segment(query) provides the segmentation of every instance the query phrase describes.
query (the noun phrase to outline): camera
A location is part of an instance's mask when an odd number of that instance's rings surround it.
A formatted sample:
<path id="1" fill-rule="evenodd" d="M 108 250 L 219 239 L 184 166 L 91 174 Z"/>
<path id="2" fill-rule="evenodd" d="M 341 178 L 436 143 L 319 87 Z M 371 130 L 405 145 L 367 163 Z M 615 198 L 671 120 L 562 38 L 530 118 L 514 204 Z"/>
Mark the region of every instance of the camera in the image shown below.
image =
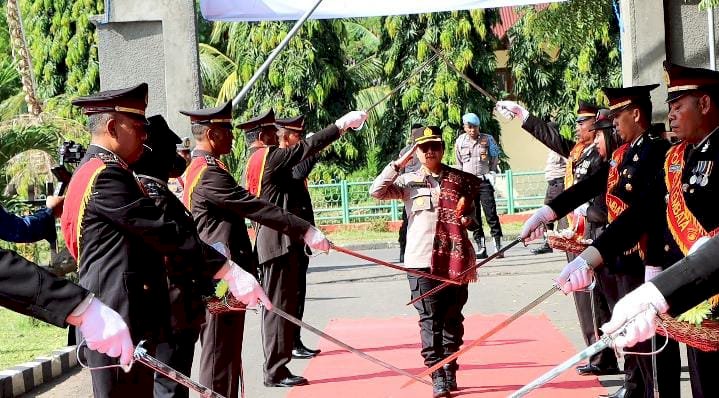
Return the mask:
<path id="1" fill-rule="evenodd" d="M 84 156 L 85 154 L 85 148 L 80 144 L 73 141 L 64 141 L 62 145 L 59 149 L 60 166 L 62 166 L 66 163 L 75 164 L 79 164 Z"/>

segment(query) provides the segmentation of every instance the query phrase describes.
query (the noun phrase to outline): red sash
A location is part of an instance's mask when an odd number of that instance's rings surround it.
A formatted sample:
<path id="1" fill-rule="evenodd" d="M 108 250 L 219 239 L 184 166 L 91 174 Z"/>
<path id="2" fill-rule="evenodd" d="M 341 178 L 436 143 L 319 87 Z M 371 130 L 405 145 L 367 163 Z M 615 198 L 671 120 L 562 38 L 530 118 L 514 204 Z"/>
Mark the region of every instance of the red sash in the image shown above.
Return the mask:
<path id="1" fill-rule="evenodd" d="M 83 220 L 86 207 L 91 197 L 97 176 L 106 168 L 105 162 L 98 158 L 93 158 L 81 166 L 74 172 L 66 193 L 66 198 L 63 205 L 63 213 L 60 219 L 61 230 L 68 250 L 79 266 L 80 264 L 80 245 L 82 233 Z"/>
<path id="2" fill-rule="evenodd" d="M 193 158 L 185 173 L 182 178 L 186 185 L 183 190 L 182 195 L 182 201 L 188 210 L 192 211 L 192 194 L 194 191 L 208 165 L 207 158 L 203 156 L 199 156 Z"/>
<path id="3" fill-rule="evenodd" d="M 630 146 L 630 144 L 626 143 L 616 149 L 612 155 L 612 161 L 610 165 L 609 174 L 607 182 L 607 187 L 606 200 L 608 215 L 607 213 L 609 223 L 613 222 L 618 216 L 628 208 L 628 205 L 619 198 L 611 193 L 613 189 L 619 181 L 619 173 L 618 169 L 620 164 L 621 164 L 626 153 Z"/>
<path id="4" fill-rule="evenodd" d="M 687 206 L 683 193 L 681 180 L 683 171 L 685 164 L 684 155 L 687 143 L 683 142 L 671 148 L 667 154 L 664 167 L 665 171 L 665 181 L 667 186 L 669 197 L 667 205 L 667 218 L 669 229 L 674 239 L 684 255 L 687 255 L 689 250 L 692 246 L 700 237 L 707 236 L 713 236 L 719 233 L 719 228 L 708 233 Z"/>
<path id="5" fill-rule="evenodd" d="M 259 149 L 252 154 L 248 160 L 246 172 L 246 189 L 252 194 L 259 197 L 261 195 L 262 185 L 266 160 L 269 152 L 267 147 Z"/>

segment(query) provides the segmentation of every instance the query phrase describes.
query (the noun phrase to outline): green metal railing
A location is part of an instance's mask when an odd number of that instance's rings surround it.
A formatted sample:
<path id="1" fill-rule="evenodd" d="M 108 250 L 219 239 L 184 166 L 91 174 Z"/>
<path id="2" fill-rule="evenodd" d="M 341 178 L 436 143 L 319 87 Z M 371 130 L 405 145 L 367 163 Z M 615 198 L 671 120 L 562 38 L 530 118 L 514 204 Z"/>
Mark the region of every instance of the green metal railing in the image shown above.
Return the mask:
<path id="1" fill-rule="evenodd" d="M 355 222 L 367 222 L 375 220 L 400 220 L 402 216 L 403 206 L 402 202 L 397 200 L 385 201 L 376 200 L 369 196 L 369 188 L 372 181 L 352 182 L 343 180 L 336 182 L 310 184 L 309 189 L 312 199 L 316 221 L 321 224 L 349 224 Z M 547 184 L 543 172 L 513 172 L 509 170 L 505 173 L 498 174 L 495 185 L 497 209 L 500 214 L 511 214 L 540 207 L 543 203 Z"/>

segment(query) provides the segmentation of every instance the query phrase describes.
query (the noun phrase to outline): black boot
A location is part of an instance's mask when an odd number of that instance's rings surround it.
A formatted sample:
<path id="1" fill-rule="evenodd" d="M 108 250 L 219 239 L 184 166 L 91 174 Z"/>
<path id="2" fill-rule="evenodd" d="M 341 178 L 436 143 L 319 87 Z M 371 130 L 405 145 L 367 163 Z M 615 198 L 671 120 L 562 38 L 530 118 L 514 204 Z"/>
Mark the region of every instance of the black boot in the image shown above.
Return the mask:
<path id="1" fill-rule="evenodd" d="M 318 355 L 322 351 L 318 349 L 314 350 L 306 347 L 300 339 L 296 339 L 292 353 L 292 357 L 296 359 L 307 359 L 312 358 Z"/>
<path id="2" fill-rule="evenodd" d="M 553 252 L 553 249 L 549 246 L 547 242 L 545 241 L 543 245 L 537 248 L 531 249 L 530 251 L 531 253 L 536 255 L 540 254 L 551 253 Z"/>
<path id="3" fill-rule="evenodd" d="M 445 373 L 446 386 L 449 391 L 457 391 L 458 389 L 457 381 L 456 376 L 456 371 L 459 366 L 455 363 L 448 363 L 443 366 Z"/>
<path id="4" fill-rule="evenodd" d="M 450 392 L 446 384 L 445 370 L 441 368 L 431 373 L 433 384 L 433 398 L 451 397 Z"/>
<path id="5" fill-rule="evenodd" d="M 485 259 L 488 257 L 487 255 L 485 243 L 485 239 L 484 238 L 480 238 L 480 239 L 477 243 L 478 247 L 476 255 L 477 260 L 478 259 Z"/>
<path id="6" fill-rule="evenodd" d="M 501 241 L 501 237 L 496 237 L 494 238 L 496 250 L 498 252 L 501 250 L 502 246 Z M 499 254 L 496 258 L 504 258 L 504 254 L 502 253 L 503 254 Z"/>

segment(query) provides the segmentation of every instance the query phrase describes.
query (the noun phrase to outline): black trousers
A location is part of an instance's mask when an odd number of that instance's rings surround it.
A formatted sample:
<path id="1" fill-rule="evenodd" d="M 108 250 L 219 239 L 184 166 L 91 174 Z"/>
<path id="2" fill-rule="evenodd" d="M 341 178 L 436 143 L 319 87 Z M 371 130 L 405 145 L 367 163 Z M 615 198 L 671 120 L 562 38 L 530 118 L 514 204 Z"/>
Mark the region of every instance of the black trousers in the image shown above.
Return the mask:
<path id="1" fill-rule="evenodd" d="M 398 240 L 400 247 L 400 255 L 404 256 L 407 240 L 408 217 L 405 209 L 403 207 L 402 216 L 402 223 L 400 227 L 399 232 Z"/>
<path id="2" fill-rule="evenodd" d="M 270 383 L 278 382 L 291 374 L 286 365 L 292 360 L 292 351 L 297 330 L 297 326 L 274 313 L 263 310 L 262 315 L 262 336 L 265 361 L 263 369 L 265 382 Z M 275 306 L 290 314 L 296 314 L 298 310 L 298 296 L 300 273 L 299 256 L 304 255 L 299 248 L 291 248 L 289 253 L 262 264 L 262 285 L 268 297 Z"/>
<path id="3" fill-rule="evenodd" d="M 298 273 L 297 309 L 297 313 L 295 315 L 298 319 L 302 320 L 304 315 L 306 295 L 307 293 L 307 275 L 309 263 L 309 258 L 304 252 L 303 255 L 298 255 L 297 259 L 299 268 Z M 298 346 L 301 341 L 301 328 L 297 327 L 295 335 L 294 346 Z"/>
<path id="4" fill-rule="evenodd" d="M 496 238 L 503 236 L 500 222 L 497 214 L 495 198 L 495 191 L 489 180 L 481 180 L 479 194 L 475 199 L 475 216 L 478 227 L 473 232 L 474 241 L 480 242 L 480 238 L 485 238 L 482 224 L 482 208 L 485 214 L 490 231 L 491 236 Z"/>
<path id="5" fill-rule="evenodd" d="M 719 380 L 716 373 L 717 365 L 719 365 L 719 352 L 704 352 L 687 346 L 687 353 L 692 393 L 693 398 L 700 398 L 719 397 Z"/>
<path id="6" fill-rule="evenodd" d="M 119 398 L 123 397 L 142 398 L 149 398 L 153 397 L 153 378 L 154 372 L 150 369 L 142 365 L 137 365 L 132 367 L 129 373 L 125 373 L 121 368 L 98 369 L 90 372 L 92 382 L 93 396 L 99 398 Z M 91 350 L 84 345 L 81 349 L 81 357 L 85 357 L 85 362 L 90 368 L 100 367 L 118 364 L 118 360 Z M 146 344 L 142 347 L 146 348 L 151 355 L 155 355 L 155 347 L 150 344 Z M 78 328 L 77 333 L 77 341 L 83 341 L 83 340 Z"/>
<path id="7" fill-rule="evenodd" d="M 200 361 L 200 383 L 208 387 L 227 398 L 236 398 L 240 396 L 240 386 L 242 374 L 242 346 L 245 316 L 245 311 L 239 311 L 213 315 L 208 312 L 206 314 L 206 322 L 202 325 L 200 334 L 202 346 Z"/>
<path id="8" fill-rule="evenodd" d="M 191 329 L 182 329 L 174 331 L 169 342 L 159 344 L 156 350 L 156 358 L 188 377 L 191 373 L 195 346 L 200 334 L 199 328 L 193 328 Z M 154 394 L 155 398 L 185 398 L 189 397 L 189 389 L 170 379 L 156 372 L 154 380 Z"/>
<path id="9" fill-rule="evenodd" d="M 449 286 L 433 295 L 419 301 L 414 304 L 419 316 L 420 335 L 422 347 L 421 354 L 427 367 L 431 366 L 459 350 L 463 342 L 464 328 L 463 324 L 464 318 L 461 311 L 468 298 L 468 284 L 458 286 L 454 285 Z M 426 278 L 408 275 L 408 278 L 412 300 L 442 283 L 441 282 Z M 430 271 L 426 268 L 425 273 Z"/>
<path id="10" fill-rule="evenodd" d="M 555 198 L 564 191 L 564 177 L 558 178 L 548 181 L 548 185 L 545 194 L 544 205 L 548 204 Z M 568 224 L 567 218 L 563 217 L 557 222 L 559 230 L 567 228 Z M 546 226 L 548 230 L 554 230 L 554 222 L 550 222 Z"/>
<path id="11" fill-rule="evenodd" d="M 595 271 L 596 283 L 592 293 L 579 291 L 573 293 L 576 308 L 582 334 L 585 342 L 588 346 L 596 342 L 594 323 L 595 318 L 597 323 L 597 328 L 610 320 L 611 314 L 608 303 L 607 295 L 612 295 L 616 297 L 616 283 L 614 275 L 609 274 L 609 271 L 604 267 L 600 267 Z M 617 367 L 617 359 L 614 352 L 611 348 L 607 348 L 590 357 L 589 363 L 603 369 Z M 592 314 L 592 305 L 591 301 L 592 295 L 594 300 L 594 314 Z M 602 334 L 601 329 L 596 331 L 601 336 Z"/>

